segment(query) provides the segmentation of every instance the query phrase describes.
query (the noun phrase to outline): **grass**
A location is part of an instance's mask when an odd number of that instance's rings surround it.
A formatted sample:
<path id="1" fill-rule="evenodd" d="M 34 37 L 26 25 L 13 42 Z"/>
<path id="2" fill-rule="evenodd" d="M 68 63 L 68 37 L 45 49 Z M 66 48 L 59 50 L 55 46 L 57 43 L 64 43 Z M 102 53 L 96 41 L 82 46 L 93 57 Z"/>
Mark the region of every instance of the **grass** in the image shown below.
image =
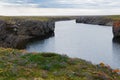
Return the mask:
<path id="1" fill-rule="evenodd" d="M 75 18 L 72 16 L 0 16 L 0 20 L 6 21 L 6 22 L 14 24 L 18 21 L 30 20 L 39 21 L 44 21 L 55 20 L 59 20 L 60 19 L 61 20 Z"/>
<path id="2" fill-rule="evenodd" d="M 110 16 L 106 16 L 106 18 L 109 18 L 115 21 L 120 21 L 120 15 L 112 15 Z"/>
<path id="3" fill-rule="evenodd" d="M 8 48 L 7 49 L 3 48 L 0 48 L 0 80 L 120 80 L 120 75 L 109 67 L 104 65 L 103 63 L 102 63 L 98 65 L 94 65 L 89 62 L 86 61 L 81 59 L 71 58 L 70 58 L 65 55 L 61 55 L 54 53 L 29 53 L 24 50 L 20 50 Z"/>
<path id="4" fill-rule="evenodd" d="M 21 21 L 28 20 L 41 21 L 47 21 L 51 19 L 48 17 L 42 17 L 32 16 L 34 17 L 30 16 L 0 16 L 0 20 L 1 20 L 5 21 L 9 23 L 13 23 L 13 24 L 17 22 L 15 21 L 20 21 L 23 20 Z"/>
<path id="5" fill-rule="evenodd" d="M 77 18 L 77 16 L 0 16 L 0 20 L 3 20 L 9 23 L 15 24 L 17 21 L 23 21 L 23 20 L 34 20 L 34 21 L 64 20 L 64 19 L 74 19 Z M 111 16 L 104 16 L 105 18 L 108 18 L 114 20 L 114 21 L 118 21 L 118 20 L 120 21 L 120 15 L 111 15 Z M 79 16 L 78 17 L 79 17 Z"/>

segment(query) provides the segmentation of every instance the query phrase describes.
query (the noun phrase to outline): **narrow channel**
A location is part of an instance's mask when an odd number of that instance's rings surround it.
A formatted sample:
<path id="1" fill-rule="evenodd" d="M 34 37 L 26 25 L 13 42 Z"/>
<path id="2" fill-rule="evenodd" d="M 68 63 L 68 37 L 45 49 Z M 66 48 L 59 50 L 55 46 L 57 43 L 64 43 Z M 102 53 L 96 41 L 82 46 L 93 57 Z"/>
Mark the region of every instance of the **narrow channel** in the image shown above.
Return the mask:
<path id="1" fill-rule="evenodd" d="M 99 64 L 100 62 L 104 62 L 104 63 L 109 65 L 113 67 L 111 68 L 120 68 L 120 44 L 114 43 L 112 41 L 113 36 L 112 31 L 112 27 L 110 26 L 106 26 L 92 25 L 88 24 L 76 23 L 75 20 L 70 20 L 72 21 L 62 21 L 56 22 L 55 27 L 55 36 L 47 39 L 33 42 L 28 44 L 26 49 L 30 52 L 53 52 L 61 54 L 65 54 L 69 56 L 69 57 L 78 58 L 84 59 L 91 62 L 95 64 Z"/>

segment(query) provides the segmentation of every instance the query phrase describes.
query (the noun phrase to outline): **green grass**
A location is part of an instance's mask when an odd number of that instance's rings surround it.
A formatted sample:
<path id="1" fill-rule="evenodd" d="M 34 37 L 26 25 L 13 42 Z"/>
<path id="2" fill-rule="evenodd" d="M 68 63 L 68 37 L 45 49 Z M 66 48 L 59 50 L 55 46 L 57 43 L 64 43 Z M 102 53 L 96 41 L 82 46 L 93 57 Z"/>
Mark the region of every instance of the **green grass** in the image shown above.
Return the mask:
<path id="1" fill-rule="evenodd" d="M 29 53 L 23 50 L 19 50 L 7 48 L 8 49 L 2 48 L 0 48 L 0 80 L 120 80 L 120 75 L 119 75 L 110 68 L 105 66 L 99 65 L 94 65 L 89 62 L 86 61 L 81 59 L 71 58 L 70 58 L 65 55 L 61 55 L 53 53 Z"/>

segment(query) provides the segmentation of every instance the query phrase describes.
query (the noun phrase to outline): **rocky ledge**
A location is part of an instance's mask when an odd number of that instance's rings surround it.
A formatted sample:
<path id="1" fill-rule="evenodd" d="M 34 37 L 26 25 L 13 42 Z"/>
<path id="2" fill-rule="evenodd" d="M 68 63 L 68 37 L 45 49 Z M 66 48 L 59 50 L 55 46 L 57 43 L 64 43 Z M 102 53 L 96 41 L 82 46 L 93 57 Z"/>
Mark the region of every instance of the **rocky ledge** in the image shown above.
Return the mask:
<path id="1" fill-rule="evenodd" d="M 111 26 L 113 25 L 113 20 L 109 18 L 107 18 L 103 16 L 82 16 L 76 19 L 76 23 L 80 23 L 93 24 L 98 25 Z"/>
<path id="2" fill-rule="evenodd" d="M 14 21 L 14 23 L 12 22 L 10 22 L 2 20 L 0 22 L 0 47 L 5 47 L 16 48 L 20 49 L 25 48 L 25 46 L 27 43 L 28 42 L 33 39 L 37 38 L 42 39 L 50 36 L 55 33 L 54 32 L 55 25 L 54 21 L 50 21 L 50 20 L 45 21 L 29 20 L 23 20 L 25 19 L 22 20 Z"/>

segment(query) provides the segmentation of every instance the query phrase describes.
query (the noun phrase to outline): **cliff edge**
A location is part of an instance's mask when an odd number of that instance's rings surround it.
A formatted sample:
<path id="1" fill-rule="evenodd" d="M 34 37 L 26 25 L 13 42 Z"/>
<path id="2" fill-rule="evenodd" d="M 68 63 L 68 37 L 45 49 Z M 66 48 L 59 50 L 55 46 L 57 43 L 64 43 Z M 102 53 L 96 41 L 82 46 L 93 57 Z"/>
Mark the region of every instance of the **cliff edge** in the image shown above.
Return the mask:
<path id="1" fill-rule="evenodd" d="M 82 23 L 91 24 L 98 25 L 111 26 L 113 25 L 113 20 L 109 18 L 107 18 L 103 16 L 82 16 L 76 19 L 76 23 Z"/>

